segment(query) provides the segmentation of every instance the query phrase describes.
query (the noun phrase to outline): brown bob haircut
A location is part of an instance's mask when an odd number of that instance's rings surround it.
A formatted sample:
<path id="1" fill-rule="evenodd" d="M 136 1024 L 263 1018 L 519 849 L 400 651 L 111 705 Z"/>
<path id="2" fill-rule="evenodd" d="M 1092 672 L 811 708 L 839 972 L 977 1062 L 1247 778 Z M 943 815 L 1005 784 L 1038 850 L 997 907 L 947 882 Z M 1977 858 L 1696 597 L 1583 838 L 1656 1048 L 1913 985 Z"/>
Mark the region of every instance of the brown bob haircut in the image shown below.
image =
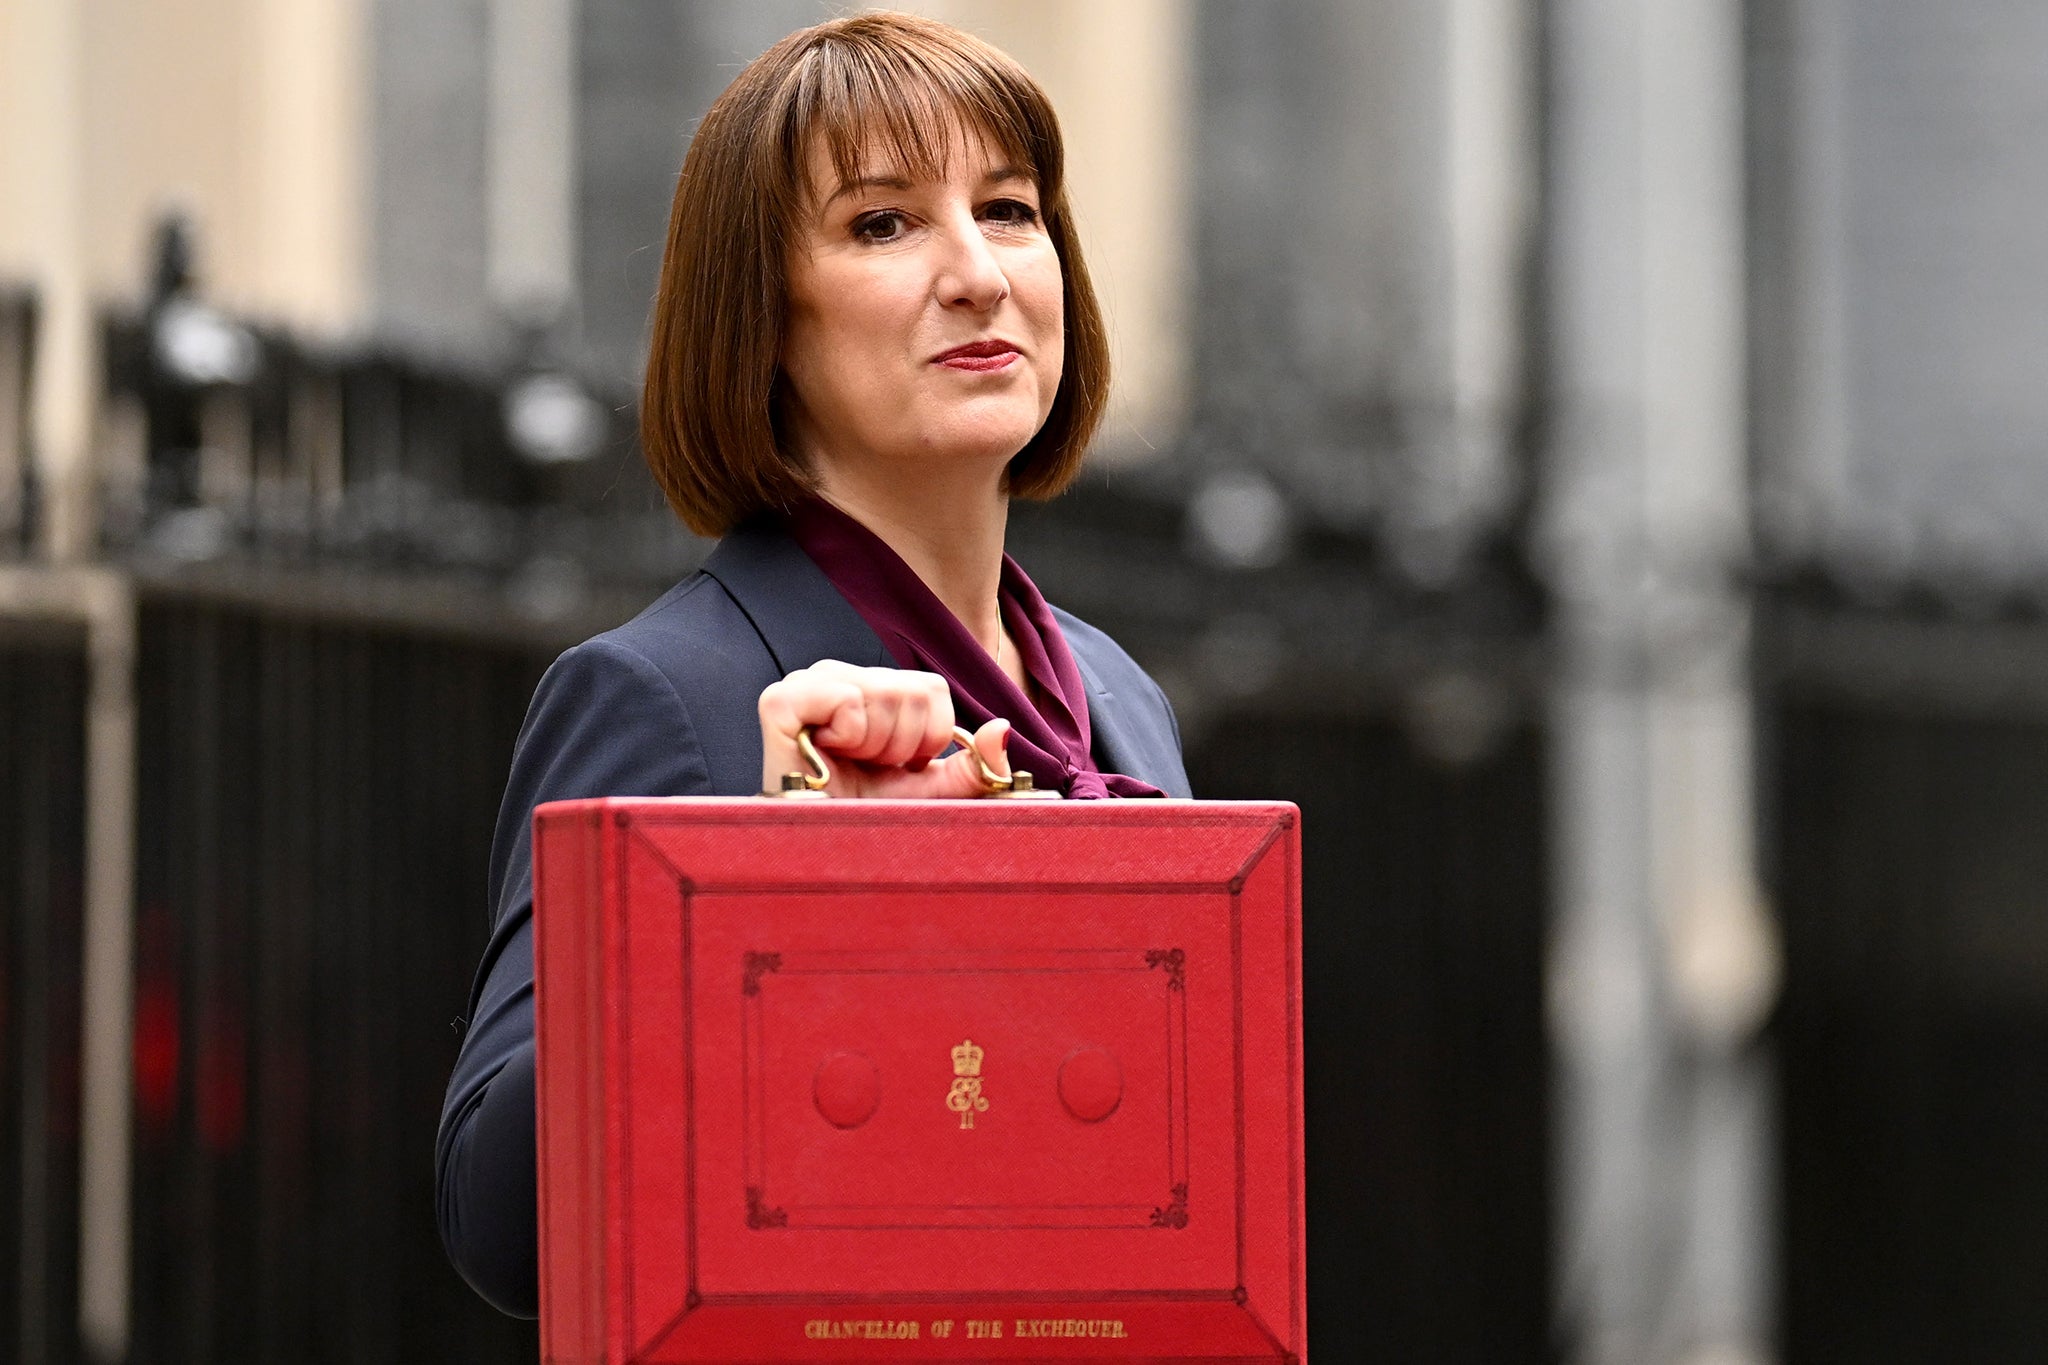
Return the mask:
<path id="1" fill-rule="evenodd" d="M 1110 369 L 1106 329 L 1080 251 L 1064 189 L 1064 148 L 1055 114 L 1043 90 L 1014 60 L 980 39 L 936 21 L 886 11 L 838 19 L 793 33 L 746 66 L 705 115 L 686 156 L 675 194 L 654 311 L 641 415 L 642 452 L 674 511 L 695 533 L 715 537 L 763 511 L 787 508 L 813 491 L 816 480 L 778 436 L 786 303 L 785 262 L 813 200 L 807 174 L 812 140 L 820 137 L 841 180 L 856 180 L 875 153 L 920 179 L 942 176 L 958 128 L 972 127 L 1037 182 L 1044 224 L 1063 268 L 1064 372 L 1047 420 L 1007 469 L 1009 494 L 1031 499 L 1051 498 L 1073 481 L 1106 402 Z"/>

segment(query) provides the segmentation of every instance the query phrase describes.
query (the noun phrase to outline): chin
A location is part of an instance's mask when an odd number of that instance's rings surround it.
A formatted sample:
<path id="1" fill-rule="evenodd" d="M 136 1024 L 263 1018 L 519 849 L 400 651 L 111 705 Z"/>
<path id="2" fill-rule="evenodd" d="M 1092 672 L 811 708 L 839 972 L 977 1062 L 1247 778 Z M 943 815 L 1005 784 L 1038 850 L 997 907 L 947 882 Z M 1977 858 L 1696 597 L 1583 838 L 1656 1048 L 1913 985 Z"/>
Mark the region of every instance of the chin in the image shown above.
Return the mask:
<path id="1" fill-rule="evenodd" d="M 1003 466 L 1028 444 L 1043 424 L 1043 417 L 1033 412 L 1001 414 L 957 414 L 950 420 L 939 420 L 928 425 L 922 445 L 928 452 L 949 459 L 982 459 L 998 466 Z"/>

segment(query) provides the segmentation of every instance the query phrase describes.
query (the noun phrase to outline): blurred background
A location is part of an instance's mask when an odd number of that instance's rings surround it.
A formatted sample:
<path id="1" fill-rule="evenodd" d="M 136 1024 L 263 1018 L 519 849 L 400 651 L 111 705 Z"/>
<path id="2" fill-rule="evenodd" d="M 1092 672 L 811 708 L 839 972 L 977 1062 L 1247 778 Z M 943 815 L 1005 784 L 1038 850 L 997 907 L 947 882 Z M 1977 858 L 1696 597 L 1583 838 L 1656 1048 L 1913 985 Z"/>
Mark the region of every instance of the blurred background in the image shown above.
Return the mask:
<path id="1" fill-rule="evenodd" d="M 1305 811 L 1311 1337 L 1323 1362 L 2016 1362 L 2048 1344 L 2048 259 L 2048 6 L 2018 0 L 955 0 L 918 6 L 1004 45 L 1045 82 L 1065 118 L 1081 232 L 1115 332 L 1119 402 L 1079 490 L 1015 515 L 1013 548 L 1051 597 L 1116 634 L 1170 691 L 1201 796 L 1293 798 Z M 559 649 L 630 616 L 705 553 L 666 513 L 633 448 L 633 404 L 670 190 L 695 119 L 747 58 L 838 6 L 775 0 L 0 0 L 0 1360 L 45 1363 L 512 1361 L 536 1356 L 533 1328 L 491 1314 L 446 1266 L 432 1222 L 432 1133 L 485 920 L 486 847 L 511 745 L 535 679 Z"/>

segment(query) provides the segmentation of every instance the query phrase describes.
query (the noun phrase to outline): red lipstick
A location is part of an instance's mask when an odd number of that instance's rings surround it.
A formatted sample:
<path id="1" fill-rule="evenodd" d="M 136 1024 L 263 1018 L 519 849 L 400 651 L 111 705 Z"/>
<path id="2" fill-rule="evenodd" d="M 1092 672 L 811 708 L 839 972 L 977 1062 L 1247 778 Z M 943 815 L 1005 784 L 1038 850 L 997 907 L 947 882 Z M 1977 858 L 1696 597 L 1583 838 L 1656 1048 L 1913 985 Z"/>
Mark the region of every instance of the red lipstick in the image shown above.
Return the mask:
<path id="1" fill-rule="evenodd" d="M 1014 344 L 1004 340 L 991 338 L 973 342 L 943 352 L 933 358 L 934 363 L 969 372 L 991 372 L 1003 369 L 1021 357 L 1021 353 Z"/>

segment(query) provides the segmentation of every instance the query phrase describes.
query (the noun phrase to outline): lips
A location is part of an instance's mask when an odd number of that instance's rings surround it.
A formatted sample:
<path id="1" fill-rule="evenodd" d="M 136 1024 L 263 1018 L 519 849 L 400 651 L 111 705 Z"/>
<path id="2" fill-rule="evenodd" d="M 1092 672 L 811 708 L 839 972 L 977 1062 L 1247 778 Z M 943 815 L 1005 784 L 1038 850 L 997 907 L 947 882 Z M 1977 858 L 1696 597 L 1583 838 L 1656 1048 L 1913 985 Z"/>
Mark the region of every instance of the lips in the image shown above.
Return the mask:
<path id="1" fill-rule="evenodd" d="M 971 372 L 988 372 L 1005 368 L 1019 358 L 1021 353 L 1014 343 L 999 339 L 984 339 L 953 348 L 934 357 L 933 363 Z"/>

